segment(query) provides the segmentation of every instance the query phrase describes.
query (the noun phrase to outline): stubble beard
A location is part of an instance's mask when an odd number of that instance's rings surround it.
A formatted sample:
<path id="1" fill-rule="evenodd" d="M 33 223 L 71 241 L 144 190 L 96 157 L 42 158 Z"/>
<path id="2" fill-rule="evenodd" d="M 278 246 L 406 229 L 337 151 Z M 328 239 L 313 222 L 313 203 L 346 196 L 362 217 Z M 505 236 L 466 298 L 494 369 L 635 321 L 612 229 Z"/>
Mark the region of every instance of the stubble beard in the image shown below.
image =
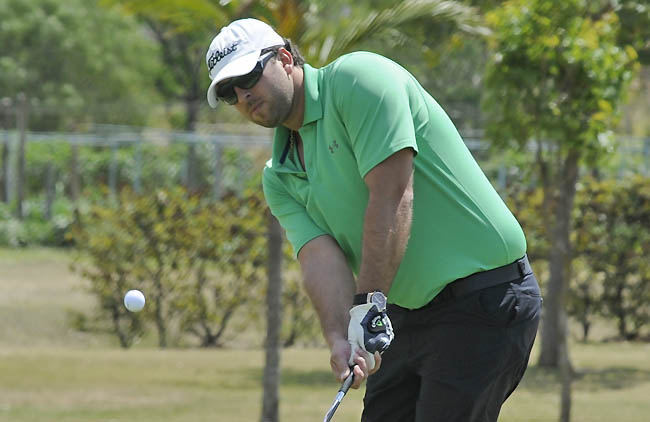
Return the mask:
<path id="1" fill-rule="evenodd" d="M 283 114 L 281 109 L 278 108 L 278 102 L 274 101 L 271 103 L 262 104 L 262 108 L 267 108 L 268 110 L 267 117 L 263 116 L 259 118 L 253 117 L 253 122 L 261 126 L 268 128 L 275 128 L 281 125 L 285 118 L 284 114 Z"/>
<path id="2" fill-rule="evenodd" d="M 293 86 L 278 86 L 271 90 L 268 101 L 265 101 L 260 108 L 260 111 L 266 111 L 267 117 L 257 120 L 252 120 L 259 125 L 268 128 L 276 128 L 282 125 L 289 117 L 292 109 L 293 99 Z"/>

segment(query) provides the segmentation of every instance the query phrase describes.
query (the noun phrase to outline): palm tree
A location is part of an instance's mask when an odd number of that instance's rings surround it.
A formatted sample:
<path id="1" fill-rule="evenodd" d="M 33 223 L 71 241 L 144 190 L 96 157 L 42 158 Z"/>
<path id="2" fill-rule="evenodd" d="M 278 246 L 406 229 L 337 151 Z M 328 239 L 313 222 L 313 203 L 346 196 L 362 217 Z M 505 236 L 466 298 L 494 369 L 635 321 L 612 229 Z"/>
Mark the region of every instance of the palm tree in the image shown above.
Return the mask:
<path id="1" fill-rule="evenodd" d="M 197 0 L 190 2 L 178 0 L 104 0 L 109 4 L 118 5 L 144 22 L 160 45 L 165 68 L 158 87 L 169 97 L 181 99 L 185 102 L 186 113 L 184 128 L 192 131 L 198 118 L 199 105 L 205 103 L 205 90 L 208 84 L 204 62 L 207 45 L 218 29 L 239 18 L 254 17 L 267 21 L 282 35 L 295 41 L 301 48 L 307 61 L 316 66 L 322 65 L 370 40 L 392 40 L 388 45 L 394 46 L 396 42 L 405 42 L 411 38 L 408 28 L 417 25 L 437 26 L 442 24 L 468 34 L 484 34 L 488 31 L 481 24 L 475 10 L 456 1 L 430 0 L 407 0 L 380 10 L 368 10 L 366 17 L 349 20 L 338 17 L 334 19 L 322 19 L 324 1 L 312 0 L 243 0 L 226 2 L 213 0 Z"/>
<path id="2" fill-rule="evenodd" d="M 392 48 L 397 44 L 403 44 L 413 38 L 408 29 L 414 26 L 425 25 L 431 27 L 444 24 L 466 34 L 484 35 L 489 32 L 482 24 L 475 10 L 456 1 L 428 0 L 407 0 L 380 10 L 368 10 L 366 16 L 351 20 L 339 19 L 324 20 L 319 15 L 319 10 L 309 7 L 315 1 L 290 0 L 276 1 L 278 6 L 271 8 L 270 22 L 281 35 L 296 41 L 301 48 L 308 62 L 316 66 L 323 65 L 371 40 L 389 41 L 386 45 Z M 302 13 L 291 13 L 290 10 L 302 11 Z M 345 9 L 339 13 L 345 15 Z"/>

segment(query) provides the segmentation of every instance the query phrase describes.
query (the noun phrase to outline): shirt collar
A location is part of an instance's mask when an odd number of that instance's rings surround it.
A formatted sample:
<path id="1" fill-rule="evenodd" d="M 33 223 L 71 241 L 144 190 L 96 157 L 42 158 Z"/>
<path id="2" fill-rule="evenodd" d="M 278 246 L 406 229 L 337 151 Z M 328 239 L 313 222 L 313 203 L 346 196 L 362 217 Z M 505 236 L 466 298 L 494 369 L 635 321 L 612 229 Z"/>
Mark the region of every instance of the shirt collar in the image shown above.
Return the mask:
<path id="1" fill-rule="evenodd" d="M 303 126 L 323 118 L 323 109 L 320 97 L 320 73 L 318 69 L 314 68 L 308 64 L 303 64 L 304 76 L 304 82 L 305 108 L 303 120 Z M 273 144 L 272 161 L 272 167 L 279 171 L 285 171 L 294 172 L 297 170 L 287 166 L 286 161 L 280 165 L 279 161 L 287 144 L 289 135 L 289 129 L 283 126 L 280 126 L 275 129 Z"/>
<path id="2" fill-rule="evenodd" d="M 303 68 L 304 72 L 304 78 L 305 108 L 303 122 L 303 126 L 320 119 L 323 117 L 323 108 L 320 99 L 320 74 L 319 70 L 312 67 L 308 64 L 304 64 Z"/>

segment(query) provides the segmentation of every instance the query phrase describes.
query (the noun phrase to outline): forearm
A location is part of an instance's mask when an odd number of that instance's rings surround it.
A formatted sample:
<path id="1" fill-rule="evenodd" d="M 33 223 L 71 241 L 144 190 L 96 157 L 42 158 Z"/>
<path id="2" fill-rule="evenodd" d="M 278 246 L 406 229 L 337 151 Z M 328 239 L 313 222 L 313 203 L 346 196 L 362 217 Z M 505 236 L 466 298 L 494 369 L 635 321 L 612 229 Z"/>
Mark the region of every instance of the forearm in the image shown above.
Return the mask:
<path id="1" fill-rule="evenodd" d="M 388 294 L 405 252 L 411 228 L 413 201 L 413 150 L 408 147 L 395 153 L 372 169 L 366 176 L 364 180 L 368 187 L 369 198 L 365 213 L 362 244 L 362 258 L 356 291 L 360 293 L 378 290 Z"/>
<path id="2" fill-rule="evenodd" d="M 355 283 L 353 275 L 340 248 L 333 238 L 329 236 L 321 236 L 309 242 L 302 248 L 298 256 L 303 274 L 305 288 L 316 311 L 322 328 L 323 334 L 331 349 L 335 341 L 346 340 L 349 320 L 349 311 L 355 291 Z"/>
<path id="3" fill-rule="evenodd" d="M 379 290 L 387 294 L 398 269 L 404 254 L 410 233 L 412 218 L 412 190 L 410 185 L 397 201 L 390 201 L 380 195 L 371 195 L 366 210 L 364 221 L 362 259 L 357 289 L 358 292 L 367 292 Z"/>

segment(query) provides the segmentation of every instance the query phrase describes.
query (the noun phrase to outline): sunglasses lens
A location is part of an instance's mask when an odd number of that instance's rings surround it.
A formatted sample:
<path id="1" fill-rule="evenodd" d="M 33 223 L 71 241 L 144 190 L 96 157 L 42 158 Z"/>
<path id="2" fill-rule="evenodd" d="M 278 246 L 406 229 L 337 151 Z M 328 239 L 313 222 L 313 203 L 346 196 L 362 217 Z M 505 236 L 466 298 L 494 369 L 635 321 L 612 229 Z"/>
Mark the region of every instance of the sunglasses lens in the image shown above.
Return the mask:
<path id="1" fill-rule="evenodd" d="M 259 80 L 261 76 L 262 72 L 261 67 L 257 66 L 248 74 L 237 78 L 235 85 L 241 88 L 245 89 L 249 89 L 253 87 Z"/>
<path id="2" fill-rule="evenodd" d="M 244 89 L 251 89 L 259 80 L 262 72 L 256 69 L 246 75 L 234 78 L 223 85 L 216 88 L 217 99 L 225 102 L 230 105 L 236 104 L 238 101 L 237 95 L 234 89 L 235 86 Z"/>
<path id="3" fill-rule="evenodd" d="M 230 105 L 236 104 L 238 100 L 236 93 L 234 90 L 234 84 L 233 85 L 230 81 L 222 86 L 217 86 L 216 91 L 216 95 L 218 100 L 222 101 Z"/>
<path id="4" fill-rule="evenodd" d="M 250 89 L 258 82 L 262 75 L 265 63 L 274 55 L 270 54 L 260 60 L 252 71 L 245 75 L 236 77 L 221 85 L 216 87 L 216 95 L 218 100 L 223 101 L 230 105 L 235 105 L 238 101 L 237 95 L 234 89 L 235 86 L 244 89 Z"/>

